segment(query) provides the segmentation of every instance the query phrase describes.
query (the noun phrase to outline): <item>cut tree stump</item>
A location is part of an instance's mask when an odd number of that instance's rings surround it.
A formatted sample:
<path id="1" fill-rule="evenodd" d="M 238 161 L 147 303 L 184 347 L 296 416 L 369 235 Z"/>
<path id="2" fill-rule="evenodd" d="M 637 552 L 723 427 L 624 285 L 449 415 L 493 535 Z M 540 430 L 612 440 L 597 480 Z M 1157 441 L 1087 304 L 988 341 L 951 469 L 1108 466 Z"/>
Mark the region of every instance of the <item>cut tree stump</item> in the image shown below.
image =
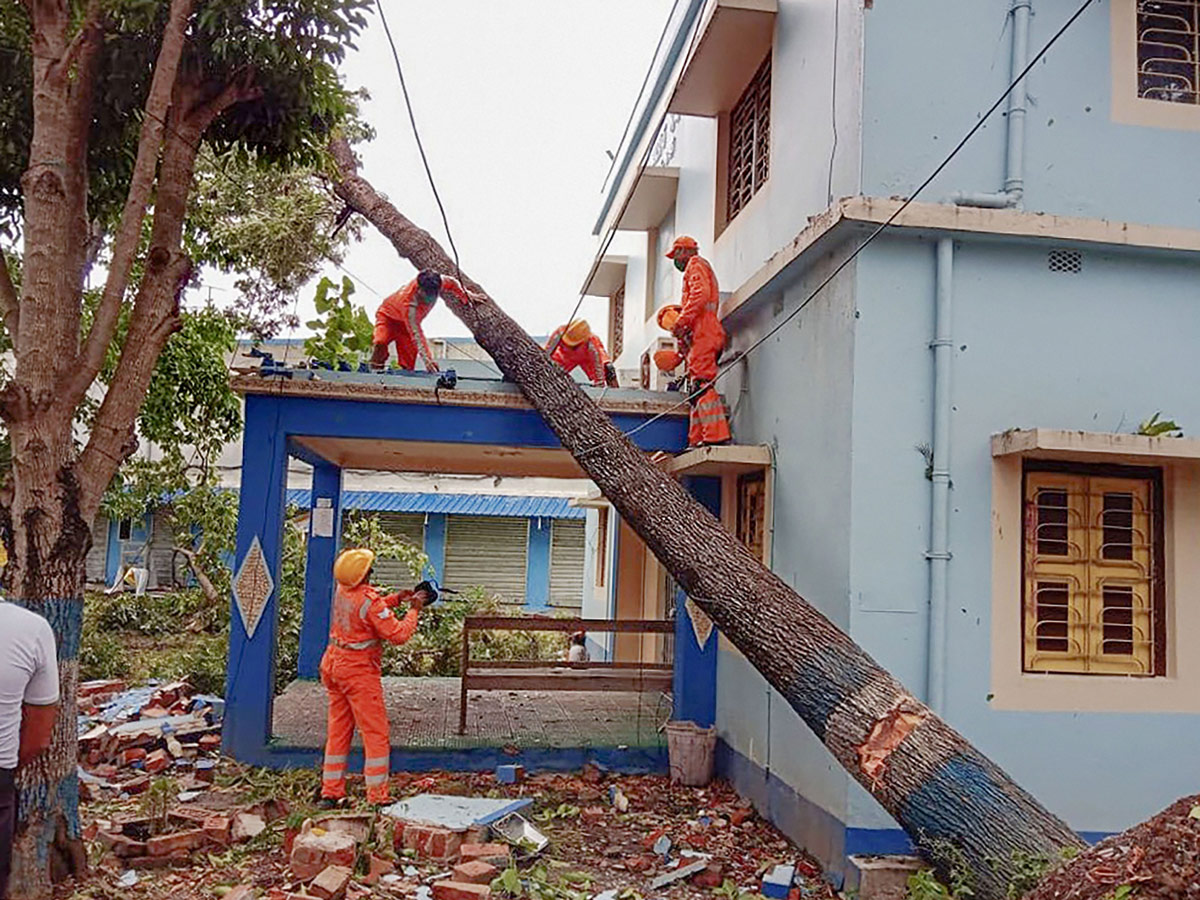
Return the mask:
<path id="1" fill-rule="evenodd" d="M 411 222 L 357 173 L 357 162 L 345 141 L 336 140 L 329 146 L 342 176 L 334 188 L 344 202 L 371 222 L 413 266 L 459 276 L 468 297 L 444 289 L 442 298 L 542 417 L 604 495 L 691 598 L 793 708 L 840 764 L 888 810 L 944 879 L 955 868 L 970 867 L 978 900 L 1003 900 L 1021 854 L 1056 853 L 1066 846 L 1084 847 L 1083 841 L 888 673 L 847 636 L 766 567 L 676 482 L 653 466 L 559 366 L 474 282 L 461 273 L 432 236 Z"/>

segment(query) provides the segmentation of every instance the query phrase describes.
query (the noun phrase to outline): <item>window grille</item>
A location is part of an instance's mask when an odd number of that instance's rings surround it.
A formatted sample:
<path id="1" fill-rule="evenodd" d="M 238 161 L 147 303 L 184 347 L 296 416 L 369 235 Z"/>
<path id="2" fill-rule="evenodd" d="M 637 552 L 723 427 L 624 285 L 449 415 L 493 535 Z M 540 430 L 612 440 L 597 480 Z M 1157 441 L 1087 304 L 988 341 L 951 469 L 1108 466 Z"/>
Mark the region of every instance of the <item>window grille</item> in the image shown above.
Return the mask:
<path id="1" fill-rule="evenodd" d="M 1147 99 L 1194 105 L 1200 105 L 1200 0 L 1139 0 L 1137 10 L 1138 97 Z"/>
<path id="2" fill-rule="evenodd" d="M 1160 480 L 1156 471 L 1138 478 L 1085 467 L 1065 467 L 1064 471 L 1026 471 L 1024 655 L 1024 671 L 1091 674 L 1164 675 L 1165 619 L 1159 575 L 1162 565 Z"/>
<path id="3" fill-rule="evenodd" d="M 765 543 L 765 520 L 766 506 L 765 475 L 760 471 L 739 476 L 737 484 L 737 513 L 736 536 L 760 561 L 764 561 Z"/>
<path id="4" fill-rule="evenodd" d="M 1060 249 L 1050 251 L 1048 255 L 1048 268 L 1052 272 L 1076 274 L 1082 271 L 1083 255 L 1081 251 Z"/>
<path id="5" fill-rule="evenodd" d="M 771 57 L 768 55 L 731 112 L 729 118 L 729 143 L 727 189 L 727 218 L 732 220 L 769 178 L 771 81 Z"/>

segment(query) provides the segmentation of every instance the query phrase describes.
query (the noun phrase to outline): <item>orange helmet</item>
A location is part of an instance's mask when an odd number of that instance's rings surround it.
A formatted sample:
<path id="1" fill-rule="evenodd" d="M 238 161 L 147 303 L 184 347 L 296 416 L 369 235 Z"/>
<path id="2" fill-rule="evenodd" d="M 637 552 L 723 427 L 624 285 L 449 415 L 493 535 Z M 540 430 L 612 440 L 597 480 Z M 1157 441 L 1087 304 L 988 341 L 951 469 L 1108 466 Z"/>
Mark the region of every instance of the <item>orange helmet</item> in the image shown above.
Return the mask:
<path id="1" fill-rule="evenodd" d="M 685 235 L 677 236 L 674 242 L 671 251 L 664 255 L 668 258 L 674 259 L 680 250 L 687 250 L 698 251 L 698 243 L 694 238 Z"/>
<path id="2" fill-rule="evenodd" d="M 677 304 L 670 304 L 660 309 L 656 316 L 656 320 L 659 327 L 666 331 L 671 332 L 682 310 L 681 306 Z"/>
<path id="3" fill-rule="evenodd" d="M 576 347 L 581 345 L 587 341 L 591 336 L 591 332 L 590 327 L 586 320 L 574 320 L 568 324 L 562 337 L 561 342 L 568 347 Z"/>
<path id="4" fill-rule="evenodd" d="M 346 587 L 354 587 L 361 583 L 367 576 L 374 562 L 375 555 L 371 550 L 364 548 L 355 548 L 343 551 L 338 557 L 334 565 L 334 576 L 337 582 Z"/>
<path id="5" fill-rule="evenodd" d="M 668 372 L 674 370 L 682 360 L 677 350 L 664 348 L 655 351 L 653 358 L 656 368 L 664 372 Z"/>

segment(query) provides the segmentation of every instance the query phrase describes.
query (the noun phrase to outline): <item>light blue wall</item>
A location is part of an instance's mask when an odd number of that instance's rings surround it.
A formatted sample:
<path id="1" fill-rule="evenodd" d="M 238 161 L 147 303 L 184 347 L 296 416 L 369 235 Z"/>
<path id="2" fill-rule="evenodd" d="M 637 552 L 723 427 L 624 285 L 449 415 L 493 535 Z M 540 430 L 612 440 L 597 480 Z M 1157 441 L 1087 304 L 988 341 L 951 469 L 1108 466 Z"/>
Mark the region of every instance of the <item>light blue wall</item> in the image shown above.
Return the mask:
<path id="1" fill-rule="evenodd" d="M 1027 80 L 1032 101 L 1027 119 L 1025 208 L 1031 210 L 1154 224 L 1200 227 L 1200 168 L 1194 164 L 1200 142 L 1196 132 L 1122 125 L 1111 119 L 1111 2 L 1094 3 L 1033 71 Z M 863 194 L 884 196 L 907 194 L 926 177 L 1010 83 L 1011 30 L 1007 25 L 1010 0 L 909 0 L 903 3 L 877 3 L 866 13 L 863 94 Z M 1002 108 L 921 198 L 944 203 L 954 191 L 997 191 L 1002 186 L 1005 162 L 1005 128 Z M 1041 49 L 1079 4 L 1035 0 L 1030 38 L 1031 55 Z"/>
<path id="2" fill-rule="evenodd" d="M 553 519 L 538 517 L 529 519 L 527 550 L 525 610 L 532 612 L 545 611 L 549 606 L 551 531 Z"/>
<path id="3" fill-rule="evenodd" d="M 991 435 L 1017 426 L 1128 432 L 1157 409 L 1193 428 L 1200 424 L 1200 354 L 1200 260 L 1087 250 L 1081 274 L 1054 274 L 1047 269 L 1046 246 L 957 241 L 955 258 L 950 597 L 945 718 L 1078 831 L 1116 831 L 1143 819 L 1194 787 L 1194 773 L 1170 749 L 1200 742 L 1200 715 L 999 712 L 989 706 L 992 629 Z M 922 556 L 930 512 L 923 463 L 912 445 L 930 439 L 933 249 L 929 242 L 898 238 L 879 241 L 860 257 L 854 379 L 852 581 L 857 596 L 888 596 L 911 612 L 871 612 L 854 605 L 851 636 L 918 693 L 923 689 L 926 563 Z M 851 793 L 850 825 L 878 828 L 889 820 L 857 786 Z M 1193 600 L 1194 587 L 1180 586 L 1183 603 Z"/>
<path id="4" fill-rule="evenodd" d="M 840 627 L 848 628 L 850 569 L 850 460 L 853 341 L 853 265 L 810 306 L 753 355 L 747 369 L 737 370 L 722 386 L 733 413 L 735 440 L 774 446 L 776 470 L 772 557 L 774 570 Z M 723 642 L 718 659 L 717 723 L 722 739 L 739 755 L 799 790 L 816 805 L 842 819 L 846 813 L 846 776 L 798 717 L 736 650 Z M 828 260 L 818 270 L 750 310 L 737 330 L 733 350 L 745 347 L 794 310 L 831 265 Z"/>

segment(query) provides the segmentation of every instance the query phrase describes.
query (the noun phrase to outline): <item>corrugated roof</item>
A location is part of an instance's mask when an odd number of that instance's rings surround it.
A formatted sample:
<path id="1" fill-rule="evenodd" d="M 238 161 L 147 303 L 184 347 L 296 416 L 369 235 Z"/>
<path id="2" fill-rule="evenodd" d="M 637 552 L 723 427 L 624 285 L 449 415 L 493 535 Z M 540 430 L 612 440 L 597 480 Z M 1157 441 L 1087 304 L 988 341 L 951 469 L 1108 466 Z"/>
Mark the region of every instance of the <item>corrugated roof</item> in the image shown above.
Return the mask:
<path id="1" fill-rule="evenodd" d="M 342 492 L 343 509 L 379 512 L 404 512 L 506 517 L 537 517 L 567 519 L 583 519 L 586 513 L 586 509 L 569 506 L 569 498 L 509 495 L 423 493 L 384 491 L 351 491 Z M 311 505 L 310 491 L 306 489 L 288 489 L 286 503 L 307 509 Z"/>

